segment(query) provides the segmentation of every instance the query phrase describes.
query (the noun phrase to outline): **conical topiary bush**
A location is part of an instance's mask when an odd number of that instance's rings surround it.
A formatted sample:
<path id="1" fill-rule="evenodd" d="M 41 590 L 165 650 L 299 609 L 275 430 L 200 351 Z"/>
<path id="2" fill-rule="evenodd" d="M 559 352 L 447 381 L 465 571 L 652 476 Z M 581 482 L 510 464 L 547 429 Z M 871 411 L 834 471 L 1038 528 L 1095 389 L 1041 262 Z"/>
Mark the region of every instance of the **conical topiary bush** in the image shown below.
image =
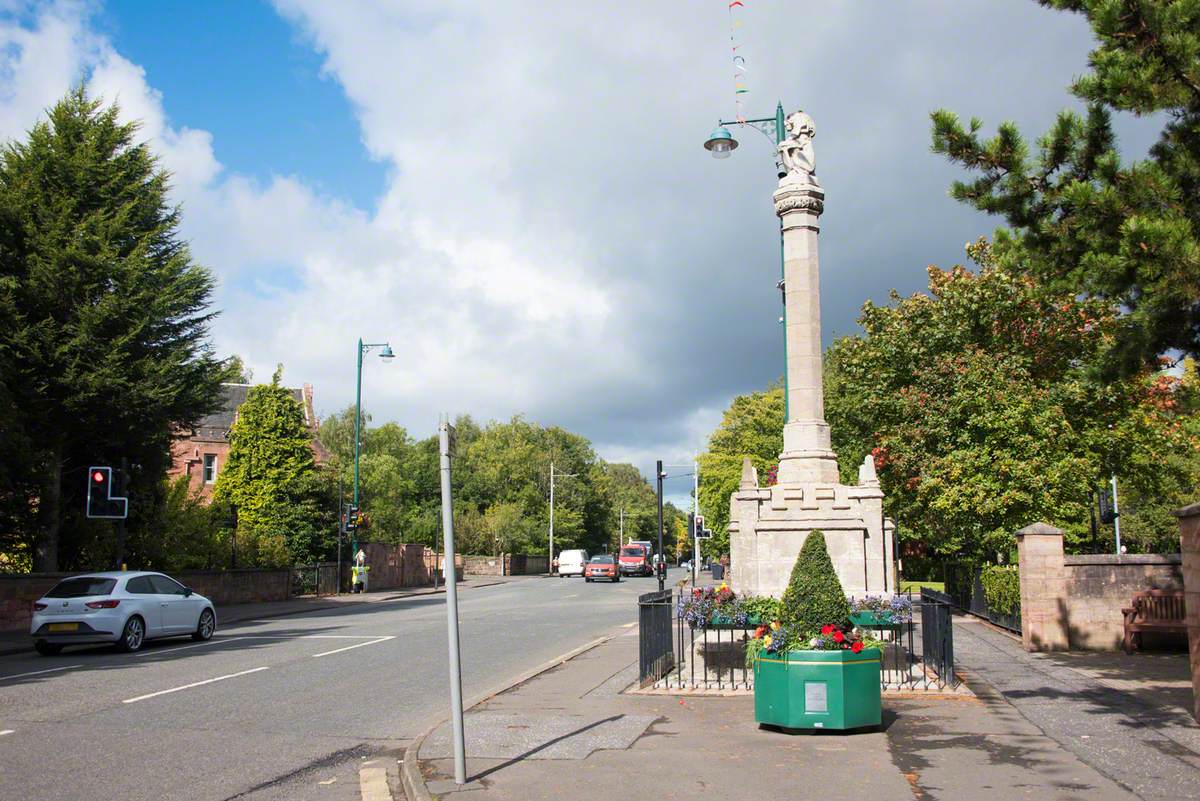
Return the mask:
<path id="1" fill-rule="evenodd" d="M 849 605 L 828 553 L 823 532 L 814 529 L 806 538 L 792 571 L 788 586 L 781 600 L 781 623 L 800 640 L 806 641 L 816 635 L 824 624 L 841 625 L 847 621 L 850 613 Z"/>

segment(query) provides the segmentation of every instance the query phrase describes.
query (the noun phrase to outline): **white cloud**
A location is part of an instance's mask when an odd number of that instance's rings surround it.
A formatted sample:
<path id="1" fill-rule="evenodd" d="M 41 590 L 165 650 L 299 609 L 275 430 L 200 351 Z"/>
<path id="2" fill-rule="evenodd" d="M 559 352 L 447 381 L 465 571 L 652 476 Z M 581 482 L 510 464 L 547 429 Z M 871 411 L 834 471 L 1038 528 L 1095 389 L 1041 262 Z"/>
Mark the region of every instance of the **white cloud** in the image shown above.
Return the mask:
<path id="1" fill-rule="evenodd" d="M 318 405 L 328 411 L 353 401 L 355 339 L 389 340 L 400 358 L 364 368 L 364 397 L 376 420 L 396 418 L 420 435 L 431 431 L 440 409 L 502 419 L 518 412 L 583 431 L 611 458 L 630 458 L 649 475 L 656 453 L 671 459 L 700 447 L 732 394 L 760 388 L 781 372 L 770 149 L 753 131 L 738 131 L 744 145 L 728 163 L 708 160 L 698 144 L 731 102 L 725 14 L 692 3 L 588 4 L 465 0 L 352 1 L 275 0 L 281 14 L 303 32 L 354 106 L 365 145 L 390 178 L 373 212 L 321 194 L 301 174 L 254 179 L 221 168 L 203 120 L 168 120 L 152 76 L 120 54 L 91 25 L 92 6 L 61 3 L 0 23 L 0 136 L 19 135 L 83 73 L 92 90 L 119 101 L 172 171 L 194 254 L 220 277 L 218 347 L 243 355 L 261 376 L 284 361 L 288 380 L 316 384 Z M 995 226 L 944 197 L 954 171 L 928 152 L 928 111 L 942 105 L 995 122 L 1013 116 L 1031 134 L 1041 133 L 1067 98 L 1063 86 L 1085 66 L 1088 32 L 1078 18 L 1024 5 L 962 0 L 808 5 L 802 13 L 787 0 L 760 0 L 747 10 L 745 32 L 753 114 L 772 114 L 775 97 L 804 105 L 817 118 L 819 164 L 828 195 L 822 240 L 824 320 L 844 334 L 863 299 L 918 286 L 926 262 L 958 259 L 962 243 Z"/>

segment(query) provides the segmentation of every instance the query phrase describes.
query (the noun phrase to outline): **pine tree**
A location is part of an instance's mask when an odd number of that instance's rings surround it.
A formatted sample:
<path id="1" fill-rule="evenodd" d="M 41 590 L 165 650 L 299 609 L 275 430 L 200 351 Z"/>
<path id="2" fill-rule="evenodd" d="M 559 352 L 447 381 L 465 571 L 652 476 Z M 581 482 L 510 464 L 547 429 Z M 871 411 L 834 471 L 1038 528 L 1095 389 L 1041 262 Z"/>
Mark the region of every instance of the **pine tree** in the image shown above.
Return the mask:
<path id="1" fill-rule="evenodd" d="M 795 562 L 788 585 L 781 599 L 781 623 L 796 637 L 806 640 L 817 634 L 824 624 L 844 624 L 850 613 L 849 605 L 828 553 L 823 532 L 815 530 L 808 535 Z"/>
<path id="2" fill-rule="evenodd" d="M 4 451 L 8 497 L 23 513 L 23 529 L 33 552 L 33 569 L 44 570 L 112 563 L 111 540 L 96 542 L 104 524 L 82 519 L 88 465 L 131 463 L 131 513 L 144 514 L 160 496 L 173 429 L 190 426 L 216 406 L 222 371 L 207 342 L 213 277 L 194 261 L 178 233 L 180 214 L 168 201 L 169 177 L 145 144 L 135 142 L 137 125 L 119 122 L 117 106 L 104 107 L 79 87 L 54 106 L 23 141 L 7 143 L 0 152 L 0 402 L 13 408 L 0 436 L 28 447 Z"/>
<path id="3" fill-rule="evenodd" d="M 982 122 L 973 118 L 966 127 L 953 113 L 942 109 L 933 114 L 933 150 L 979 175 L 974 181 L 954 183 L 952 196 L 983 211 L 1003 216 L 1011 230 L 996 231 L 995 248 L 1000 265 L 1011 270 L 1028 271 L 1056 289 L 1104 298 L 1125 307 L 1124 329 L 1103 361 L 1106 374 L 1131 373 L 1172 349 L 1195 355 L 1200 348 L 1200 3 L 1171 0 L 1038 0 L 1045 6 L 1085 14 L 1099 42 L 1090 56 L 1091 71 L 1076 80 L 1070 91 L 1089 105 L 1086 116 L 1065 110 L 1040 143 L 1036 158 L 1014 124 L 1002 123 L 995 138 L 982 142 L 978 135 Z M 1111 111 L 1127 111 L 1139 116 L 1160 113 L 1166 123 L 1147 160 L 1122 163 L 1111 125 Z"/>

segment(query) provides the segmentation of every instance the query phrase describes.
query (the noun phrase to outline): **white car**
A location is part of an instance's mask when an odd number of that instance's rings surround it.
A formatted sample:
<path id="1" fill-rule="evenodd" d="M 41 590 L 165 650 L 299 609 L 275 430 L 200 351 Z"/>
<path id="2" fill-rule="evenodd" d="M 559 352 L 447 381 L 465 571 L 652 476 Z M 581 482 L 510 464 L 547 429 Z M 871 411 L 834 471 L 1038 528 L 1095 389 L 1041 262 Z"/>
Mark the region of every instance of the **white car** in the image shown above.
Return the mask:
<path id="1" fill-rule="evenodd" d="M 585 566 L 589 560 L 588 553 L 584 550 L 565 550 L 561 552 L 557 561 L 558 565 L 558 576 L 564 576 L 575 575 L 584 576 Z"/>
<path id="2" fill-rule="evenodd" d="M 199 641 L 209 640 L 216 629 L 216 614 L 211 601 L 165 575 L 153 572 L 104 572 L 71 577 L 61 581 L 35 604 L 30 630 L 37 651 L 45 656 L 57 654 L 67 645 L 111 642 L 124 651 L 138 651 L 147 639 L 188 635 Z"/>

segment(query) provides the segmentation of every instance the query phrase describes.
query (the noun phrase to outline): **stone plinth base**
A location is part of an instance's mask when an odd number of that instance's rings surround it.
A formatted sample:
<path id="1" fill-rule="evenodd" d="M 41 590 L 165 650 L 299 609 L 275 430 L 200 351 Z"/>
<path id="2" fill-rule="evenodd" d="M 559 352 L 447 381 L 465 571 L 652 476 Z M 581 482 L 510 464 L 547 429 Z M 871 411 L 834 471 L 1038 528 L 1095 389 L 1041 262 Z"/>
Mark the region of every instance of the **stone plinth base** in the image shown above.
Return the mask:
<path id="1" fill-rule="evenodd" d="M 1185 592 L 1185 611 L 1188 633 L 1191 670 L 1192 674 L 1195 718 L 1200 722 L 1200 504 L 1194 504 L 1180 510 L 1176 513 L 1180 519 L 1182 568 Z"/>
<path id="2" fill-rule="evenodd" d="M 768 488 L 750 487 L 744 485 L 732 496 L 729 530 L 732 587 L 739 592 L 780 597 L 786 587 L 799 552 L 809 533 L 817 529 L 824 533 L 828 551 L 846 595 L 884 594 L 897 591 L 890 525 L 885 531 L 882 510 L 883 495 L 877 484 L 850 486 L 834 483 L 779 484 Z"/>

